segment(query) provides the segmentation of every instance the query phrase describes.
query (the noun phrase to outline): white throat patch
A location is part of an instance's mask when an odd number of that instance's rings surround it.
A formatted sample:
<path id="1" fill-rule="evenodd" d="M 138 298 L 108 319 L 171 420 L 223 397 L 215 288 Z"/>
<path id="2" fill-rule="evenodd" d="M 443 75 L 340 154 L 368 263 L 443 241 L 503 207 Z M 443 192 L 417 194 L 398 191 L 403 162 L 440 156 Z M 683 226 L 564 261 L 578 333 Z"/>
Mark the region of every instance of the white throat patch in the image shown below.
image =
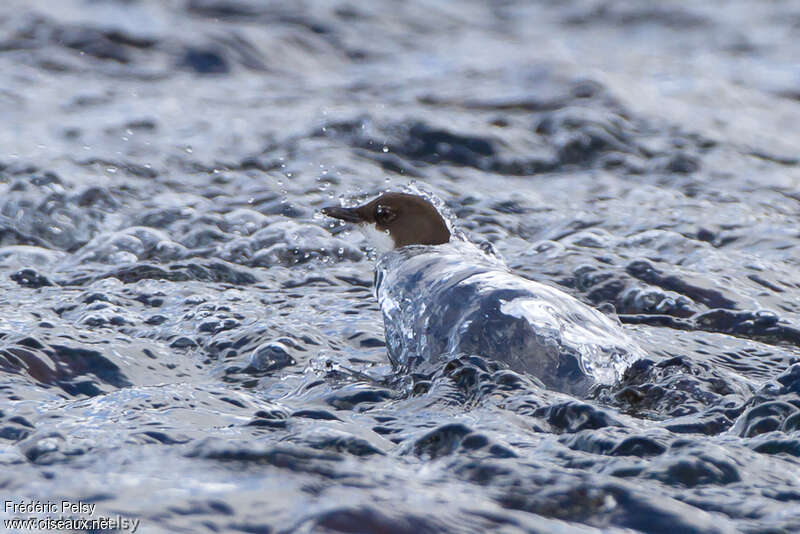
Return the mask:
<path id="1" fill-rule="evenodd" d="M 375 248 L 379 252 L 387 252 L 392 250 L 395 248 L 395 244 L 388 231 L 379 231 L 374 224 L 368 223 L 364 223 L 357 225 L 363 234 L 371 247 Z"/>

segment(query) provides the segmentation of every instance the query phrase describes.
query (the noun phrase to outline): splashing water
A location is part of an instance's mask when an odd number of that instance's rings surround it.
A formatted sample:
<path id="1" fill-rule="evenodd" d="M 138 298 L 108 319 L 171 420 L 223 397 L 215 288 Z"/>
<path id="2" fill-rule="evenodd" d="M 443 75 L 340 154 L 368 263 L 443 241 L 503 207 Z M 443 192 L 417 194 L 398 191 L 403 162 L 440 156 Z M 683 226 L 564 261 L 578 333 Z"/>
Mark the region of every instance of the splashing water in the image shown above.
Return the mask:
<path id="1" fill-rule="evenodd" d="M 796 228 L 800 206 L 800 100 L 797 2 L 602 2 L 429 2 L 349 2 L 4 0 L 0 5 L 0 65 L 0 394 L 0 480 L 6 500 L 97 504 L 91 517 L 141 518 L 140 532 L 504 532 L 632 532 L 729 533 L 800 532 L 800 234 Z M 565 297 L 525 283 L 519 299 L 504 267 L 476 252 L 441 247 L 389 254 L 380 295 L 396 305 L 391 357 L 420 366 L 391 370 L 372 279 L 375 263 L 356 230 L 314 213 L 341 198 L 359 202 L 413 179 L 447 200 L 472 242 L 492 241 L 512 272 L 565 291 L 593 307 L 614 305 L 626 331 L 645 352 L 612 386 L 600 386 L 598 360 L 611 378 L 618 372 L 602 349 L 622 344 L 622 332 Z M 581 371 L 598 384 L 580 400 L 541 385 L 547 373 L 506 369 L 515 332 L 553 340 L 553 354 L 580 355 Z M 480 315 L 479 304 L 492 301 L 499 328 Z M 466 340 L 458 325 L 487 339 L 483 346 Z M 427 258 L 437 262 L 421 272 L 410 264 Z M 487 354 L 446 356 L 451 349 Z M 568 316 L 574 305 L 588 321 Z"/>
<path id="2" fill-rule="evenodd" d="M 500 260 L 489 256 L 468 241 L 455 240 L 445 245 L 405 247 L 382 255 L 376 267 L 376 292 L 383 315 L 388 353 L 394 364 L 411 368 L 422 362 L 433 362 L 458 354 L 476 354 L 506 363 L 511 369 L 533 375 L 549 388 L 583 396 L 595 382 L 609 384 L 619 379 L 626 368 L 645 354 L 613 320 L 559 290 L 512 274 Z"/>

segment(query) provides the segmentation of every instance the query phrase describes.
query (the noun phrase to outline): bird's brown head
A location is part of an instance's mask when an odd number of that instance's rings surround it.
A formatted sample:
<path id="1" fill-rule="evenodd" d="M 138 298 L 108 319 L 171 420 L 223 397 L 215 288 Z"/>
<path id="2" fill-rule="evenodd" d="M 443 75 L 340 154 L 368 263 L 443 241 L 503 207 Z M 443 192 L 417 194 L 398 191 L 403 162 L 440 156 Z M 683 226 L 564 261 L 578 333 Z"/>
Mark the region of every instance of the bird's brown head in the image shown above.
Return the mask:
<path id="1" fill-rule="evenodd" d="M 412 245 L 438 245 L 450 241 L 450 232 L 443 218 L 432 204 L 421 196 L 402 193 L 385 193 L 370 202 L 353 208 L 336 207 L 326 207 L 321 210 L 323 214 L 352 223 L 372 225 L 380 232 L 388 232 L 396 248 Z"/>

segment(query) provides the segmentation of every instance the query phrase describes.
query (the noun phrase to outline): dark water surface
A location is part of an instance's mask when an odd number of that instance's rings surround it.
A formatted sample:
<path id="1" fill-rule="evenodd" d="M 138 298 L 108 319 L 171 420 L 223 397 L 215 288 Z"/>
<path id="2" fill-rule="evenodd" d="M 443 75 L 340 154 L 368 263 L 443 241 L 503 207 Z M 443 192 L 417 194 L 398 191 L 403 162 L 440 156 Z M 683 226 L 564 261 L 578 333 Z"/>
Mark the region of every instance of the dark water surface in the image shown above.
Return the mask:
<path id="1" fill-rule="evenodd" d="M 797 2 L 479 1 L 3 0 L 0 10 L 0 484 L 4 500 L 66 499 L 97 504 L 96 515 L 141 518 L 140 532 L 799 532 L 800 524 L 800 6 Z M 381 312 L 372 291 L 373 259 L 360 235 L 314 214 L 324 205 L 405 185 L 417 179 L 446 202 L 474 241 L 490 241 L 515 272 L 562 289 L 592 306 L 615 307 L 629 334 L 648 353 L 617 383 L 579 399 L 544 389 L 531 378 L 476 355 L 453 358 L 413 374 L 395 373 L 387 360 Z"/>

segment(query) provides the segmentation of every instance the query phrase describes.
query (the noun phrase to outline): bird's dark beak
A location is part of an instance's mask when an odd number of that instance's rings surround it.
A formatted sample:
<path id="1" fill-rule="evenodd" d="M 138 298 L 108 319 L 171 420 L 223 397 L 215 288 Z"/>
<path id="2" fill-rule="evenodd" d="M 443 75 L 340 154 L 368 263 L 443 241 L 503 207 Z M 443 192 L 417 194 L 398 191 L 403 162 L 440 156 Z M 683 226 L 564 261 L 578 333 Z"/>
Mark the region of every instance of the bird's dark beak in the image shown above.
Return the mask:
<path id="1" fill-rule="evenodd" d="M 364 222 L 362 216 L 357 212 L 357 208 L 347 208 L 336 206 L 329 207 L 321 208 L 321 213 L 327 216 L 343 220 L 347 222 L 356 223 Z"/>

